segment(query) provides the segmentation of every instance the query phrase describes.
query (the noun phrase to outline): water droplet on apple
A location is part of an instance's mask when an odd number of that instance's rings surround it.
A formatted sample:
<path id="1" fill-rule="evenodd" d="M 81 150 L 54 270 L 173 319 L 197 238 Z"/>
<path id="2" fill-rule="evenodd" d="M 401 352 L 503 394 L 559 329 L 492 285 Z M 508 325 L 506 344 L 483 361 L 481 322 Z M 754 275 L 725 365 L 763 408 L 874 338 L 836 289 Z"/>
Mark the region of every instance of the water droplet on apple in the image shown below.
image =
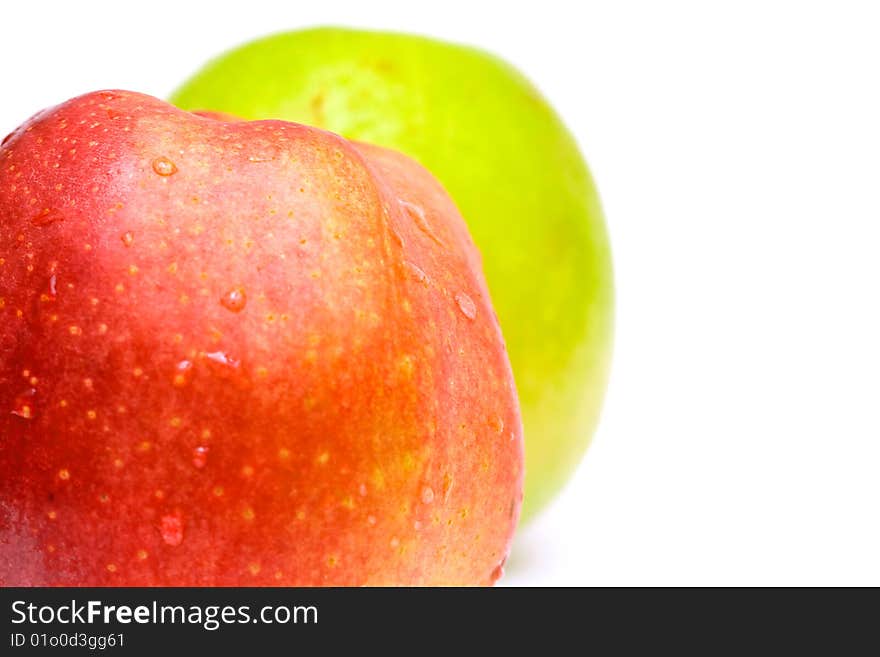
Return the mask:
<path id="1" fill-rule="evenodd" d="M 175 164 L 171 160 L 163 156 L 157 158 L 152 161 L 152 168 L 155 173 L 161 176 L 166 177 L 175 174 L 178 170 Z"/>
<path id="2" fill-rule="evenodd" d="M 226 292 L 221 298 L 220 302 L 226 309 L 236 313 L 241 312 L 245 307 L 247 303 L 247 298 L 245 290 L 241 287 L 235 287 Z"/>
<path id="3" fill-rule="evenodd" d="M 217 351 L 215 352 L 208 352 L 203 354 L 205 358 L 206 358 L 213 363 L 233 368 L 238 368 L 241 362 L 231 357 L 223 351 Z"/>
<path id="4" fill-rule="evenodd" d="M 24 419 L 33 419 L 35 412 L 35 397 L 37 392 L 35 388 L 29 388 L 17 396 L 14 400 L 12 414 Z"/>
<path id="5" fill-rule="evenodd" d="M 428 222 L 423 208 L 415 204 L 401 199 L 399 203 L 413 220 L 417 227 L 431 239 L 441 246 L 445 246 L 442 240 L 436 235 Z"/>
<path id="6" fill-rule="evenodd" d="M 396 243 L 402 248 L 404 245 L 404 241 L 397 228 L 390 223 L 388 223 L 387 226 L 393 240 Z"/>
<path id="7" fill-rule="evenodd" d="M 168 545 L 173 546 L 177 546 L 181 544 L 183 540 L 183 520 L 180 515 L 166 515 L 161 518 L 159 529 L 162 539 Z"/>
<path id="8" fill-rule="evenodd" d="M 31 218 L 31 223 L 36 226 L 42 227 L 63 220 L 63 216 L 56 210 L 52 208 L 43 208 L 42 210 Z"/>
<path id="9" fill-rule="evenodd" d="M 53 273 L 48 280 L 47 292 L 49 299 L 54 300 L 57 296 L 57 276 Z"/>
<path id="10" fill-rule="evenodd" d="M 494 584 L 496 582 L 503 576 L 504 572 L 504 567 L 506 562 L 506 558 L 494 568 L 490 576 L 490 582 Z"/>
<path id="11" fill-rule="evenodd" d="M 403 261 L 403 266 L 408 276 L 419 282 L 426 286 L 430 285 L 430 278 L 422 269 L 413 263 L 407 260 Z"/>
<path id="12" fill-rule="evenodd" d="M 193 363 L 188 360 L 181 360 L 175 367 L 175 373 L 173 379 L 173 384 L 178 387 L 182 387 L 188 385 L 193 368 Z"/>
<path id="13" fill-rule="evenodd" d="M 193 456 L 192 461 L 194 466 L 199 469 L 204 468 L 207 462 L 209 447 L 205 446 L 199 446 L 193 449 Z"/>
<path id="14" fill-rule="evenodd" d="M 430 487 L 425 487 L 422 492 L 421 499 L 424 504 L 431 504 L 434 499 L 434 490 Z"/>
<path id="15" fill-rule="evenodd" d="M 121 236 L 122 244 L 123 242 L 124 246 L 129 247 L 133 244 L 134 236 L 132 232 L 128 231 Z"/>
<path id="16" fill-rule="evenodd" d="M 399 204 L 412 218 L 420 221 L 424 221 L 424 210 L 418 205 L 402 199 L 399 199 Z"/>
<path id="17" fill-rule="evenodd" d="M 471 320 L 476 319 L 477 310 L 474 301 L 466 293 L 460 292 L 455 295 L 455 300 L 460 310 L 464 316 Z"/>
<path id="18" fill-rule="evenodd" d="M 495 416 L 489 419 L 489 427 L 499 434 L 502 434 L 505 426 L 503 418 L 499 416 Z"/>

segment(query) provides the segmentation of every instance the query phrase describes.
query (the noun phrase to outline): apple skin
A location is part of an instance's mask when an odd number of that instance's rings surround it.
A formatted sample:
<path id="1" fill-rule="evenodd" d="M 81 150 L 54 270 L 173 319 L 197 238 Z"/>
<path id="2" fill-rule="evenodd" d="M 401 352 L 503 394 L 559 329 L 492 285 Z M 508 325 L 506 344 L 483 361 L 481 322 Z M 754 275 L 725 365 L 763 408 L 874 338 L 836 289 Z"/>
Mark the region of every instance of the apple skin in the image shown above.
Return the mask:
<path id="1" fill-rule="evenodd" d="M 524 519 L 534 515 L 563 487 L 583 455 L 597 426 L 606 387 L 612 350 L 614 301 L 611 254 L 602 211 L 591 175 L 571 133 L 533 85 L 507 63 L 481 50 L 410 35 L 335 28 L 317 28 L 270 36 L 235 49 L 208 64 L 173 95 L 172 102 L 184 108 L 225 111 L 251 119 L 286 119 L 326 128 L 350 138 L 393 148 L 416 158 L 440 180 L 460 209 L 484 258 L 485 272 L 506 339 L 518 389 L 526 434 L 526 489 Z"/>
<path id="2" fill-rule="evenodd" d="M 0 585 L 490 585 L 500 576 L 520 510 L 523 480 L 522 428 L 512 374 L 474 245 L 453 202 L 427 171 L 405 156 L 305 126 L 277 121 L 231 122 L 190 114 L 149 96 L 122 91 L 90 93 L 38 114 L 5 139 L 0 150 L 0 475 Z"/>

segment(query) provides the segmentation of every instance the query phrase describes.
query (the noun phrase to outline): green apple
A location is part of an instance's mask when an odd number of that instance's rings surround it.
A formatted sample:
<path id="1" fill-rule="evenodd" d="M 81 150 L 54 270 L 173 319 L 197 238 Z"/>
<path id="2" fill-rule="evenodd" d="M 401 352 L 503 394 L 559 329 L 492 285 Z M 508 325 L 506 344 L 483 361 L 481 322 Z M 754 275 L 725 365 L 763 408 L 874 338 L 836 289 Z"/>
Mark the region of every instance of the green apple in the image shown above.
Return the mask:
<path id="1" fill-rule="evenodd" d="M 352 139 L 401 150 L 425 165 L 443 184 L 458 205 L 483 256 L 485 273 L 507 344 L 520 397 L 526 436 L 526 492 L 524 517 L 533 516 L 565 483 L 587 448 L 598 421 L 609 370 L 613 329 L 613 288 L 611 255 L 602 212 L 592 177 L 572 135 L 535 87 L 509 64 L 484 51 L 418 36 L 334 28 L 318 28 L 275 35 L 244 45 L 211 62 L 173 95 L 172 101 L 184 109 L 204 109 L 233 114 L 246 119 L 285 119 L 325 128 Z"/>

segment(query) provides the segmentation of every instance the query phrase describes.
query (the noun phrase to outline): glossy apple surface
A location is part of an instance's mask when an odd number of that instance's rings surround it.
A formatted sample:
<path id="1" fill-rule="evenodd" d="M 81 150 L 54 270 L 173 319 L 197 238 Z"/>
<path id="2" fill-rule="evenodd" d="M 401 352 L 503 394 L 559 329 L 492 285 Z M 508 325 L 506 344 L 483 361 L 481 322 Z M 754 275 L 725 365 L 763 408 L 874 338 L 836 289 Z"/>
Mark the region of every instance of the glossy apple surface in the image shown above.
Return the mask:
<path id="1" fill-rule="evenodd" d="M 407 157 L 305 126 L 276 121 L 238 123 L 197 116 L 140 93 L 113 91 L 85 95 L 38 114 L 3 141 L 0 158 L 0 585 L 242 585 L 489 584 L 499 577 L 520 509 L 523 477 L 521 424 L 512 374 L 481 271 L 479 256 L 453 203 L 429 173 Z"/>
<path id="2" fill-rule="evenodd" d="M 536 513 L 562 487 L 579 461 L 596 427 L 606 385 L 612 345 L 613 291 L 610 251 L 602 212 L 591 176 L 574 140 L 553 109 L 518 71 L 494 56 L 475 49 L 407 35 L 324 28 L 280 34 L 242 46 L 214 60 L 176 92 L 172 101 L 185 108 L 223 111 L 249 118 L 283 118 L 330 129 L 347 137 L 393 148 L 414 157 L 438 177 L 459 207 L 484 258 L 485 273 L 507 342 L 521 403 L 526 433 L 526 516 Z"/>

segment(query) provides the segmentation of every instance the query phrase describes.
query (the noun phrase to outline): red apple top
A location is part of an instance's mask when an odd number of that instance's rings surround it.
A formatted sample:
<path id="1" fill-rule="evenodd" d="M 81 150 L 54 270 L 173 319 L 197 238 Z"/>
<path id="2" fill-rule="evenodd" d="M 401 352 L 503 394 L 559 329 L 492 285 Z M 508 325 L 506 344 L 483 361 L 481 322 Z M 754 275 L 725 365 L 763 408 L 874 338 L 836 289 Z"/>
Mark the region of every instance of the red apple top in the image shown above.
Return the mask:
<path id="1" fill-rule="evenodd" d="M 0 159 L 0 585 L 486 584 L 498 578 L 520 509 L 523 476 L 521 423 L 509 364 L 474 246 L 452 201 L 427 171 L 403 155 L 298 124 L 275 121 L 237 122 L 186 113 L 154 98 L 118 90 L 84 95 L 36 115 L 3 141 Z"/>

